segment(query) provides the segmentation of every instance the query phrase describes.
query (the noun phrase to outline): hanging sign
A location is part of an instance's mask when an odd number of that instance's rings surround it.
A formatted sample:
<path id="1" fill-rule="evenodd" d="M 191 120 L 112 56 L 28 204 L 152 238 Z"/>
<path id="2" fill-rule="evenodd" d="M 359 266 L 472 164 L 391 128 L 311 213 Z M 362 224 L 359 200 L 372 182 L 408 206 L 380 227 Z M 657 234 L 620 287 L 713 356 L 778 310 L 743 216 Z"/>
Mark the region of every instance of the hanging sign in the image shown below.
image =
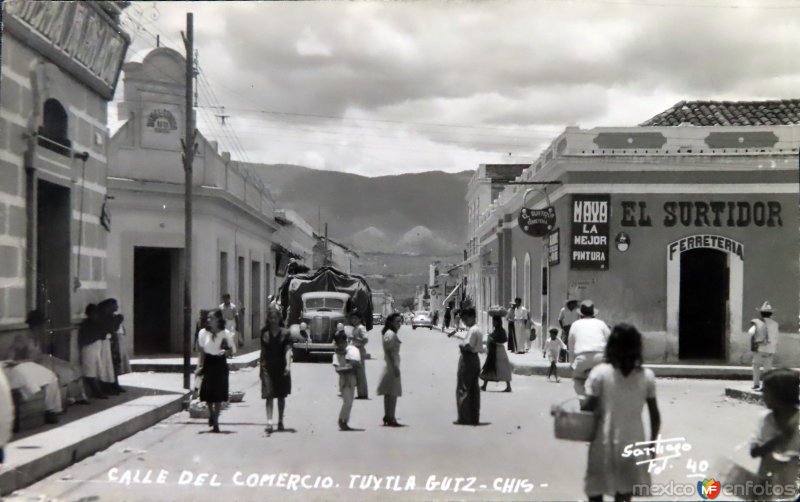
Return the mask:
<path id="1" fill-rule="evenodd" d="M 608 270 L 609 238 L 610 195 L 592 195 L 577 194 L 573 196 L 572 209 L 571 268 L 579 269 Z"/>
<path id="2" fill-rule="evenodd" d="M 542 237 L 546 235 L 555 228 L 556 218 L 555 209 L 551 206 L 543 209 L 536 209 L 522 208 L 518 217 L 518 222 L 520 229 L 528 235 L 535 237 Z"/>

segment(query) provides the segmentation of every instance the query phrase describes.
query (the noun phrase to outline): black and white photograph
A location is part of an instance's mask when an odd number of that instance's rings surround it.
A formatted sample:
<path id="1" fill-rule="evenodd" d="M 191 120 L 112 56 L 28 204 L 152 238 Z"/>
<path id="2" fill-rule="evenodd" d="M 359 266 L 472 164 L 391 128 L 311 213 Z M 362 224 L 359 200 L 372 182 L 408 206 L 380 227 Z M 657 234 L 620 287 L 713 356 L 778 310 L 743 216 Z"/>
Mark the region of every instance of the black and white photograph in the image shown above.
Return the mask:
<path id="1" fill-rule="evenodd" d="M 800 0 L 548 0 L 108 1 L 2 0 L 0 25 L 0 500 L 10 502 L 170 501 L 612 501 L 800 500 Z"/>

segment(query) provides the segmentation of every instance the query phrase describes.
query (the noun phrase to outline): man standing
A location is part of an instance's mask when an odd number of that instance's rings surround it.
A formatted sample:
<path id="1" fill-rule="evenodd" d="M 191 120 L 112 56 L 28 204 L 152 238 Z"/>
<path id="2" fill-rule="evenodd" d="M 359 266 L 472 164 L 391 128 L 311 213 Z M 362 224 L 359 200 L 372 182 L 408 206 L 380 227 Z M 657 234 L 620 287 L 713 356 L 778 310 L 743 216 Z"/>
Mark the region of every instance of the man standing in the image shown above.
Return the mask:
<path id="1" fill-rule="evenodd" d="M 230 294 L 222 294 L 222 302 L 219 306 L 223 318 L 225 322 L 225 329 L 229 331 L 233 336 L 234 339 L 237 339 L 238 325 L 238 316 L 239 314 L 237 306 L 231 302 Z M 239 340 L 238 344 L 240 347 L 243 343 L 243 340 Z"/>
<path id="2" fill-rule="evenodd" d="M 530 320 L 528 311 L 522 304 L 522 299 L 518 297 L 515 300 L 514 328 L 516 341 L 516 347 L 517 353 L 524 353 L 528 352 L 530 345 Z"/>
<path id="3" fill-rule="evenodd" d="M 751 320 L 751 326 L 747 333 L 751 336 L 751 348 L 754 352 L 753 357 L 753 390 L 761 390 L 761 367 L 766 372 L 772 369 L 773 358 L 776 349 L 779 327 L 777 322 L 771 319 L 773 312 L 771 304 L 766 300 L 758 309 L 761 318 Z"/>
<path id="4" fill-rule="evenodd" d="M 514 323 L 515 317 L 515 313 L 516 305 L 513 301 L 510 305 L 508 313 L 506 318 L 508 327 L 508 351 L 511 353 L 516 353 L 517 349 Z"/>
<path id="5" fill-rule="evenodd" d="M 592 368 L 603 362 L 606 343 L 610 334 L 610 330 L 606 323 L 596 318 L 594 305 L 591 300 L 584 300 L 580 306 L 580 314 L 581 318 L 572 324 L 569 332 L 568 345 L 569 353 L 573 360 L 573 382 L 576 393 L 580 396 L 585 395 L 585 383 Z"/>
<path id="6" fill-rule="evenodd" d="M 562 330 L 562 339 L 565 345 L 567 344 L 571 325 L 580 318 L 580 314 L 578 310 L 578 302 L 576 299 L 568 297 L 565 306 L 560 311 L 558 318 L 558 322 Z M 566 351 L 562 350 L 559 356 L 559 361 L 563 363 L 566 359 Z"/>
<path id="7" fill-rule="evenodd" d="M 357 399 L 368 399 L 368 388 L 365 367 L 367 353 L 365 346 L 368 342 L 368 338 L 362 323 L 361 314 L 356 310 L 352 310 L 350 317 L 351 325 L 353 326 L 352 335 L 352 344 L 359 350 L 361 364 L 356 367 L 357 389 Z"/>
<path id="8" fill-rule="evenodd" d="M 447 336 L 455 336 L 462 340 L 459 347 L 461 354 L 458 367 L 456 396 L 458 417 L 454 424 L 459 425 L 479 425 L 480 407 L 480 389 L 479 376 L 481 371 L 479 353 L 485 352 L 483 340 L 483 334 L 475 323 L 476 317 L 475 309 L 470 307 L 460 311 L 461 319 L 467 328 L 465 333 L 452 333 Z"/>

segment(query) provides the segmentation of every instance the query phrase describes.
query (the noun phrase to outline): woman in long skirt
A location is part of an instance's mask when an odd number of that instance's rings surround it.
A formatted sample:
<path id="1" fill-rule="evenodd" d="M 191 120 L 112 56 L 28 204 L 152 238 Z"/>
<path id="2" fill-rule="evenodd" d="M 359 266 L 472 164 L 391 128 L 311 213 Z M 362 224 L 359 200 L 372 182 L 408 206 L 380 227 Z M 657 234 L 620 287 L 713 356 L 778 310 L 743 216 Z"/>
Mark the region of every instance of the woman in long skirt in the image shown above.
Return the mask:
<path id="1" fill-rule="evenodd" d="M 454 424 L 461 425 L 478 425 L 480 413 L 480 390 L 479 377 L 481 369 L 478 354 L 486 351 L 483 345 L 483 334 L 475 324 L 475 308 L 468 308 L 461 311 L 461 319 L 467 328 L 465 333 L 458 332 L 450 335 L 461 339 L 460 348 L 461 354 L 458 367 L 456 395 L 458 418 Z"/>
<path id="2" fill-rule="evenodd" d="M 503 316 L 492 316 L 493 331 L 490 335 L 487 345 L 487 357 L 481 373 L 481 379 L 485 381 L 481 389 L 486 391 L 488 381 L 499 382 L 506 382 L 506 387 L 504 392 L 511 392 L 512 368 L 506 351 L 505 344 L 507 341 L 507 336 L 503 327 Z"/>
<path id="3" fill-rule="evenodd" d="M 78 339 L 80 350 L 81 369 L 85 384 L 93 398 L 102 399 L 108 398 L 101 384 L 100 378 L 102 371 L 102 364 L 101 359 L 103 332 L 99 322 L 97 306 L 94 304 L 89 304 L 85 309 L 85 318 L 82 322 L 79 328 Z"/>
<path id="4" fill-rule="evenodd" d="M 198 337 L 199 355 L 201 370 L 203 378 L 200 390 L 200 400 L 207 403 L 210 414 L 209 425 L 213 427 L 213 432 L 219 433 L 219 415 L 223 403 L 229 400 L 229 373 L 227 358 L 232 354 L 233 344 L 232 338 L 225 328 L 224 319 L 213 318 L 210 331 L 202 330 Z"/>
<path id="5" fill-rule="evenodd" d="M 274 400 L 278 399 L 278 431 L 284 431 L 285 398 L 291 393 L 291 377 L 292 343 L 289 331 L 283 327 L 283 320 L 280 312 L 275 306 L 270 305 L 267 312 L 266 325 L 261 332 L 261 347 L 260 366 L 261 388 L 262 398 L 266 400 L 267 425 L 266 430 L 267 434 L 271 434 L 273 430 L 272 420 L 273 418 Z"/>
<path id="6" fill-rule="evenodd" d="M 384 396 L 384 407 L 385 413 L 383 420 L 383 425 L 396 427 L 400 426 L 396 419 L 396 412 L 397 398 L 402 395 L 402 390 L 400 368 L 400 346 L 401 342 L 397 335 L 402 323 L 402 316 L 398 313 L 392 313 L 387 318 L 382 332 L 383 338 L 384 359 L 386 364 L 376 394 Z"/>

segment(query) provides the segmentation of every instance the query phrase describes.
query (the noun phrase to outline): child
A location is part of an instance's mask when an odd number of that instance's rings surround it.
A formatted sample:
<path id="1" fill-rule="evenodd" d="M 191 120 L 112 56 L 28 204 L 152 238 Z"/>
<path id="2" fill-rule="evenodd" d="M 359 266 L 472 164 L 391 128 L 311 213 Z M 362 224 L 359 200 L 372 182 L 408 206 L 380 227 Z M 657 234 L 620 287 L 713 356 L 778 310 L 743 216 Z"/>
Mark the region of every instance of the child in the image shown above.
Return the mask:
<path id="1" fill-rule="evenodd" d="M 548 373 L 548 381 L 550 381 L 551 375 L 555 375 L 555 381 L 560 382 L 557 372 L 557 364 L 561 350 L 566 350 L 566 346 L 562 340 L 558 337 L 559 329 L 552 326 L 549 330 L 550 338 L 545 345 L 545 351 L 550 362 L 550 367 Z"/>
<path id="2" fill-rule="evenodd" d="M 767 483 L 773 486 L 794 486 L 800 470 L 800 462 L 797 457 L 800 453 L 800 435 L 798 428 L 800 417 L 798 410 L 800 403 L 800 375 L 793 370 L 782 368 L 767 372 L 763 378 L 763 396 L 765 405 L 768 409 L 761 417 L 755 437 L 752 442 L 750 451 L 752 457 L 762 457 L 758 474 L 767 479 Z"/>
<path id="3" fill-rule="evenodd" d="M 628 501 L 632 498 L 634 486 L 651 484 L 647 465 L 637 465 L 637 457 L 623 455 L 625 446 L 646 440 L 641 418 L 643 405 L 647 403 L 649 412 L 651 441 L 657 439 L 660 427 L 660 416 L 655 395 L 655 376 L 651 369 L 642 368 L 642 336 L 633 325 L 622 323 L 615 326 L 610 335 L 605 349 L 605 361 L 592 369 L 586 383 L 586 395 L 581 409 L 595 412 L 597 418 L 596 435 L 590 445 L 585 482 L 585 490 L 590 502 L 601 502 L 604 494 L 613 495 L 616 501 Z"/>
<path id="4" fill-rule="evenodd" d="M 341 323 L 337 327 L 337 332 L 334 337 L 334 342 L 336 345 L 336 351 L 334 355 L 333 362 L 334 367 L 339 376 L 339 388 L 343 401 L 340 411 L 338 423 L 340 430 L 345 431 L 349 431 L 353 430 L 348 424 L 354 399 L 355 391 L 357 386 L 356 369 L 360 364 L 361 359 L 358 348 L 348 342 L 348 338 Z M 342 329 L 338 329 L 340 325 Z"/>

